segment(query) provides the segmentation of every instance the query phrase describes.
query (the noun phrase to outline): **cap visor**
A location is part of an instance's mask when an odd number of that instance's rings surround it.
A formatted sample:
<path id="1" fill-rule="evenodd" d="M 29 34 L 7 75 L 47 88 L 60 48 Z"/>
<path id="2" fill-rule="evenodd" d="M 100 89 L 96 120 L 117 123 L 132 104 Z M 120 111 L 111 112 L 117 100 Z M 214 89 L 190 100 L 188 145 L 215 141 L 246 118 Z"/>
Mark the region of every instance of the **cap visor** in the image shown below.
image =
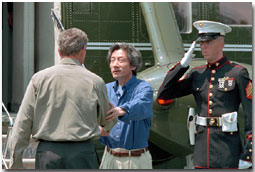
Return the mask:
<path id="1" fill-rule="evenodd" d="M 198 37 L 196 41 L 199 42 L 208 41 L 217 39 L 218 36 L 202 35 L 198 36 Z"/>

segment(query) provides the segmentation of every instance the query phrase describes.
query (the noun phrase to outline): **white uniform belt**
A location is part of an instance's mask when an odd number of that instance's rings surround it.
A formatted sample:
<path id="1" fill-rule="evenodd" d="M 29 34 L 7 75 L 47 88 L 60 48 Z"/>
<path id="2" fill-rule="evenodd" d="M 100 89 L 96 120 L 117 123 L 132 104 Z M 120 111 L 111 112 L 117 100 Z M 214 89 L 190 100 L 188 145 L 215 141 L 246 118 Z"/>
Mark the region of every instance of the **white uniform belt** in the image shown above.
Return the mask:
<path id="1" fill-rule="evenodd" d="M 197 125 L 206 126 L 222 126 L 222 118 L 220 117 L 203 117 L 196 115 L 196 123 Z"/>

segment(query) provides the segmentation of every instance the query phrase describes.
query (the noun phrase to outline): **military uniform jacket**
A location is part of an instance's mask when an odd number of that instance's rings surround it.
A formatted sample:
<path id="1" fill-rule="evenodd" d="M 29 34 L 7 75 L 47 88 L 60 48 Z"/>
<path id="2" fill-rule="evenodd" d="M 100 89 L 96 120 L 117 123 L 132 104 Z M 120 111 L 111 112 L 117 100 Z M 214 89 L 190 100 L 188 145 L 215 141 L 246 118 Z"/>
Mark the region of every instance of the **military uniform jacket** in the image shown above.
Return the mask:
<path id="1" fill-rule="evenodd" d="M 247 69 L 239 65 L 229 61 L 225 56 L 215 63 L 193 68 L 186 76 L 183 76 L 189 67 L 184 68 L 178 63 L 169 70 L 159 90 L 157 99 L 167 100 L 191 94 L 193 94 L 197 105 L 197 112 L 198 116 L 207 117 L 221 117 L 222 114 L 231 112 L 238 111 L 240 103 L 242 103 L 245 119 L 245 129 L 246 139 L 243 147 L 240 137 L 239 129 L 235 132 L 223 132 L 222 127 L 216 126 L 205 126 L 197 125 L 196 128 L 197 131 L 195 140 L 194 155 L 194 166 L 201 168 L 238 168 L 239 159 L 251 162 L 252 154 L 252 141 L 251 137 L 252 125 L 252 86 Z"/>

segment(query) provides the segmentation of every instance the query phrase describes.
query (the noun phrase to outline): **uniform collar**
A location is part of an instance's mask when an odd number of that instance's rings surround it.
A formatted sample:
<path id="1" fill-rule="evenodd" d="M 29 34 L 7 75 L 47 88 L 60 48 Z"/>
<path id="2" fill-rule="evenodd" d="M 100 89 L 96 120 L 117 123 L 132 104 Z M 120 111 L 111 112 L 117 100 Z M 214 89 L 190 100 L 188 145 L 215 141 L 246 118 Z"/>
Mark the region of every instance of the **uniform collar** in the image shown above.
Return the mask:
<path id="1" fill-rule="evenodd" d="M 76 59 L 74 58 L 70 58 L 64 57 L 66 58 L 61 58 L 60 62 L 59 63 L 59 64 L 72 65 L 77 65 L 81 66 L 80 62 Z"/>
<path id="2" fill-rule="evenodd" d="M 123 86 L 122 87 L 123 90 L 129 89 L 136 80 L 136 76 L 134 75 L 132 75 L 131 79 Z M 113 86 L 114 91 L 116 92 L 118 88 L 118 86 L 119 84 L 117 80 L 116 80 Z"/>
<path id="3" fill-rule="evenodd" d="M 208 61 L 207 66 L 209 69 L 214 69 L 218 68 L 224 64 L 225 64 L 226 60 L 227 61 L 229 60 L 225 57 L 227 56 L 223 56 L 223 57 L 214 63 L 209 63 Z"/>

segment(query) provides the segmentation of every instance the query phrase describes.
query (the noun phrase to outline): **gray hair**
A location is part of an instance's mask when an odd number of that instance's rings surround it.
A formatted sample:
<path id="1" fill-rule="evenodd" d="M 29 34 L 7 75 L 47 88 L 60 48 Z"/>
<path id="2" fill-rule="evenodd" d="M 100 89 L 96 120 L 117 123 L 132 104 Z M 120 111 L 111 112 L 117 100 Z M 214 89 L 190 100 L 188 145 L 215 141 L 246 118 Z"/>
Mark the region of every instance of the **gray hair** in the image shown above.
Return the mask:
<path id="1" fill-rule="evenodd" d="M 70 28 L 60 33 L 58 40 L 59 50 L 63 56 L 70 56 L 78 54 L 82 49 L 83 48 L 87 46 L 88 38 L 87 39 L 87 34 L 81 30 L 77 28 Z"/>
<path id="2" fill-rule="evenodd" d="M 124 50 L 126 51 L 128 59 L 129 59 L 130 63 L 131 66 L 135 66 L 136 68 L 136 69 L 132 71 L 135 76 L 142 66 L 142 57 L 140 51 L 133 46 L 125 43 L 115 43 L 115 44 L 111 46 L 108 52 L 107 59 L 107 61 L 110 65 L 110 62 L 112 54 L 115 50 L 120 50 L 118 49 Z"/>

